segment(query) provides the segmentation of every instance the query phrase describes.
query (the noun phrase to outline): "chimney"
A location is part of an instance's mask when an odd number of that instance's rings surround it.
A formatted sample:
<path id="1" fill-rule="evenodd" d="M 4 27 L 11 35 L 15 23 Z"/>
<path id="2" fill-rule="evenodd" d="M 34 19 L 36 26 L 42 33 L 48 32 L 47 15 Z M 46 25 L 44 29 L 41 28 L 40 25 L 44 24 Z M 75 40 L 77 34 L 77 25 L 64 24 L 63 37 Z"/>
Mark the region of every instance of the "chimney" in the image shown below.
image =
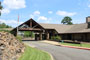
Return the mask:
<path id="1" fill-rule="evenodd" d="M 90 28 L 90 16 L 86 17 L 86 23 L 88 24 L 87 27 L 88 28 Z"/>

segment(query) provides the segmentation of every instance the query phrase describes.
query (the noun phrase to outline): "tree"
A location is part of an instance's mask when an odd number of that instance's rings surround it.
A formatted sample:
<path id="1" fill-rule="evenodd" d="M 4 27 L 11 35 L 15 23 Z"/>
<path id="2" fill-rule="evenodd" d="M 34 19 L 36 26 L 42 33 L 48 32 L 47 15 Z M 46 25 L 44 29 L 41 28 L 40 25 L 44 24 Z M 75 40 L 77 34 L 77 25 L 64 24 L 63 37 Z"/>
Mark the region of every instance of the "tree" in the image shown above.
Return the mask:
<path id="1" fill-rule="evenodd" d="M 72 18 L 68 16 L 64 17 L 64 19 L 60 22 L 67 25 L 72 25 L 73 23 L 72 22 Z"/>
<path id="2" fill-rule="evenodd" d="M 1 1 L 0 4 L 0 17 L 1 15 L 1 11 L 3 8 L 1 4 Z"/>
<path id="3" fill-rule="evenodd" d="M 11 26 L 4 24 L 6 23 L 1 23 L 0 26 L 0 28 L 13 28 Z"/>

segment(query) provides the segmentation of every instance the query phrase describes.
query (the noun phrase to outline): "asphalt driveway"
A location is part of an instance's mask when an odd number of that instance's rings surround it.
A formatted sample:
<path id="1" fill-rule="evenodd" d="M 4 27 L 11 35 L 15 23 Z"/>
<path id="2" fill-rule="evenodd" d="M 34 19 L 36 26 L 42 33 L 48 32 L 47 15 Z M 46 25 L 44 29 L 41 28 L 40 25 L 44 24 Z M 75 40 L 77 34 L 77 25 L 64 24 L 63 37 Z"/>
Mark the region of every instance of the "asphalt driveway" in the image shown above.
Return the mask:
<path id="1" fill-rule="evenodd" d="M 26 41 L 23 43 L 29 44 L 29 45 L 37 48 L 48 52 L 51 53 L 54 58 L 54 60 L 90 60 L 90 51 L 86 50 L 75 49 L 71 48 L 62 47 L 49 44 L 40 42 L 38 41 Z"/>

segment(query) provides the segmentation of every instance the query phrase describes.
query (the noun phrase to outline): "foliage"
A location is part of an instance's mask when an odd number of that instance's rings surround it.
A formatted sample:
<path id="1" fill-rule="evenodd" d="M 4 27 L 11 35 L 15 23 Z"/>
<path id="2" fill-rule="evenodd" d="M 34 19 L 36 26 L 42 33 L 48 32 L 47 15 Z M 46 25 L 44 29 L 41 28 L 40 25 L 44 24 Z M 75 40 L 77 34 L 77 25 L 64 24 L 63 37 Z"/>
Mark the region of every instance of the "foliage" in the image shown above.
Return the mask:
<path id="1" fill-rule="evenodd" d="M 67 25 L 72 25 L 73 23 L 72 22 L 72 18 L 68 16 L 64 17 L 64 19 L 60 22 Z"/>
<path id="2" fill-rule="evenodd" d="M 22 37 L 18 35 L 18 36 L 15 37 L 18 39 L 21 43 L 22 41 Z"/>
<path id="3" fill-rule="evenodd" d="M 1 0 L 0 2 L 0 10 L 4 9 L 3 8 L 1 4 Z M 0 17 L 1 15 L 1 10 L 0 12 Z"/>
<path id="4" fill-rule="evenodd" d="M 11 31 L 7 30 L 0 30 L 0 32 L 4 32 L 2 31 L 7 32 L 11 33 Z"/>
<path id="5" fill-rule="evenodd" d="M 12 27 L 5 24 L 6 23 L 1 23 L 0 26 L 0 28 L 12 28 Z"/>
<path id="6" fill-rule="evenodd" d="M 51 60 L 51 58 L 48 53 L 42 51 L 38 49 L 27 46 L 26 47 L 25 51 L 22 55 L 18 60 Z"/>
<path id="7" fill-rule="evenodd" d="M 27 37 L 34 37 L 34 33 L 30 31 L 24 31 L 24 36 Z"/>
<path id="8" fill-rule="evenodd" d="M 61 39 L 61 37 L 57 35 L 58 36 L 53 36 L 52 35 L 51 40 L 60 41 Z"/>

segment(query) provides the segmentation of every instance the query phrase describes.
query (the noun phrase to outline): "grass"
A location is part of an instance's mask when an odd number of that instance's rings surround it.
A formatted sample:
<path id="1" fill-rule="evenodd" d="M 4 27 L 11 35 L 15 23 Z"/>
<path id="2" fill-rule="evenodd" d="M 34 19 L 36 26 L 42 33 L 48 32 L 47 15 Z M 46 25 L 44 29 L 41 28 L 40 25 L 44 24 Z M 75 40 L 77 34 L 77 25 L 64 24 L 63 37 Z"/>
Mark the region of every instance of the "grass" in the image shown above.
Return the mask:
<path id="1" fill-rule="evenodd" d="M 27 46 L 26 47 L 25 52 L 23 54 L 19 59 L 20 60 L 51 60 L 51 58 L 48 53 L 42 51 L 35 48 L 34 48 Z"/>
<path id="2" fill-rule="evenodd" d="M 83 47 L 90 48 L 90 44 L 84 43 L 80 44 L 68 43 L 61 43 L 59 44 L 71 46 Z"/>

